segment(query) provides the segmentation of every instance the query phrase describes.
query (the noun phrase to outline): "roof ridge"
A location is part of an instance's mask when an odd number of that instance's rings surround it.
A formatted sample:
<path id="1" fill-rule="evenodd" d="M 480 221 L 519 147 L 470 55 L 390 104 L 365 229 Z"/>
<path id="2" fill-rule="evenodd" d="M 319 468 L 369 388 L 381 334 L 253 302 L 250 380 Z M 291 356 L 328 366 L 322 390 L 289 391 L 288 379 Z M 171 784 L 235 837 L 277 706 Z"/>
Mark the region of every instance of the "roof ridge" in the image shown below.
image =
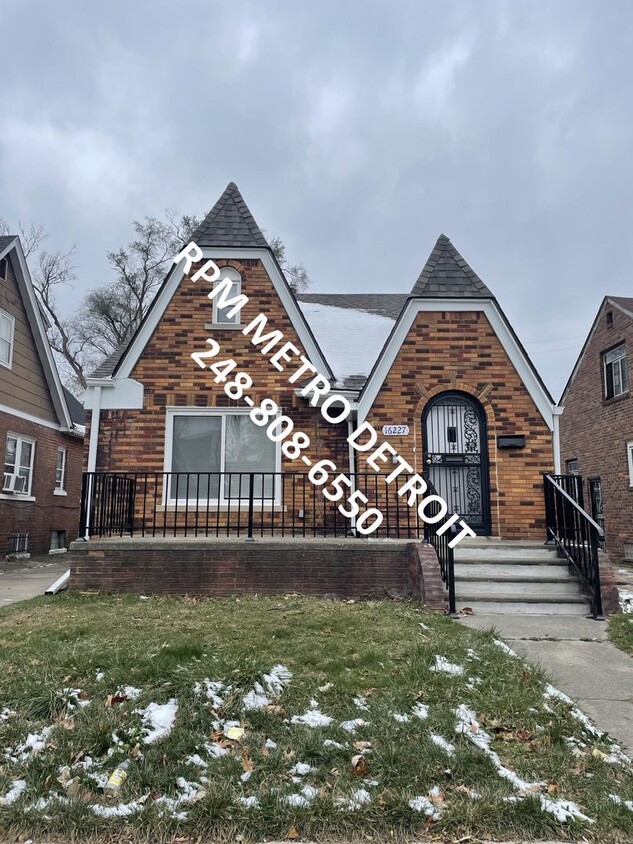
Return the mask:
<path id="1" fill-rule="evenodd" d="M 198 246 L 217 247 L 265 248 L 269 247 L 262 231 L 258 225 L 235 183 L 231 181 L 194 233 L 192 239 Z"/>
<path id="2" fill-rule="evenodd" d="M 495 299 L 494 295 L 455 247 L 448 236 L 442 233 L 438 238 L 411 292 L 410 297 L 441 298 L 480 298 Z"/>

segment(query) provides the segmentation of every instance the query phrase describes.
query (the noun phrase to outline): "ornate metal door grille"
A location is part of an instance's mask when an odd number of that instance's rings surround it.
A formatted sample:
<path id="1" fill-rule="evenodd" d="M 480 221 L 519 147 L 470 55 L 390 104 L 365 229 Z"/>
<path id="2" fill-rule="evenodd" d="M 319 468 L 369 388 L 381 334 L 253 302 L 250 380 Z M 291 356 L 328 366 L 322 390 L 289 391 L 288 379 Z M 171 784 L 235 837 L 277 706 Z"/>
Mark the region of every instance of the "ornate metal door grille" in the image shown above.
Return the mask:
<path id="1" fill-rule="evenodd" d="M 431 479 L 439 494 L 446 500 L 450 511 L 459 513 L 478 534 L 486 535 L 490 533 L 489 472 L 487 453 L 485 418 L 482 408 L 465 394 L 445 393 L 432 400 L 426 407 L 423 415 L 424 447 L 424 462 Z"/>

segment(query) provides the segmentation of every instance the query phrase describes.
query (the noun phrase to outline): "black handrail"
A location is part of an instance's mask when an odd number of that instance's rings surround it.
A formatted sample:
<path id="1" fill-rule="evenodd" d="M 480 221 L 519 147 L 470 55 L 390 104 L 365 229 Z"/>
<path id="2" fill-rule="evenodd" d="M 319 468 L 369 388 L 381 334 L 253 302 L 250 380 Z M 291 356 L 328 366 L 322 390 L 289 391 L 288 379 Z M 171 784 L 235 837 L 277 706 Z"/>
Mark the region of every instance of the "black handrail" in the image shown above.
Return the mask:
<path id="1" fill-rule="evenodd" d="M 553 476 L 546 473 L 544 477 L 544 491 L 546 518 L 547 538 L 553 540 L 557 547 L 567 560 L 570 567 L 580 579 L 589 594 L 593 619 L 603 619 L 601 588 L 598 551 L 599 545 L 604 539 L 604 532 L 597 523 L 569 493 L 561 482 L 562 477 L 578 479 L 579 475 L 567 476 Z M 582 489 L 582 480 L 573 480 L 574 487 Z M 572 486 L 570 481 L 564 485 Z"/>
<path id="2" fill-rule="evenodd" d="M 446 523 L 452 518 L 453 514 L 448 512 L 443 518 L 433 523 L 425 523 L 424 541 L 431 544 L 435 550 L 439 562 L 442 579 L 447 589 L 449 602 L 448 613 L 453 618 L 459 617 L 456 610 L 454 559 L 454 550 L 449 544 L 454 535 L 454 526 L 446 527 Z M 425 508 L 429 516 L 435 516 L 439 513 L 441 505 L 438 501 L 433 501 Z M 438 495 L 437 491 L 426 472 L 424 478 L 426 482 L 429 495 Z"/>

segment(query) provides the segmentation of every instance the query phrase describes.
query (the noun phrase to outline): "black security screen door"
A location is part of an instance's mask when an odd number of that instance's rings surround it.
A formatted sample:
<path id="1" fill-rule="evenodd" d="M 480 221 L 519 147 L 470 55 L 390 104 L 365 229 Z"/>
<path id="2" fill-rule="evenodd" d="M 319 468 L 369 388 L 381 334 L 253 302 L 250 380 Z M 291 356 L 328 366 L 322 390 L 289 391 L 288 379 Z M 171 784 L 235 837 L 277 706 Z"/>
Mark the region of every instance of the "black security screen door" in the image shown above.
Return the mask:
<path id="1" fill-rule="evenodd" d="M 447 503 L 450 511 L 458 513 L 479 535 L 489 535 L 491 531 L 489 490 L 489 473 L 485 414 L 479 403 L 466 394 L 454 392 L 440 394 L 429 402 L 423 413 L 424 451 L 424 464 L 434 486 Z"/>

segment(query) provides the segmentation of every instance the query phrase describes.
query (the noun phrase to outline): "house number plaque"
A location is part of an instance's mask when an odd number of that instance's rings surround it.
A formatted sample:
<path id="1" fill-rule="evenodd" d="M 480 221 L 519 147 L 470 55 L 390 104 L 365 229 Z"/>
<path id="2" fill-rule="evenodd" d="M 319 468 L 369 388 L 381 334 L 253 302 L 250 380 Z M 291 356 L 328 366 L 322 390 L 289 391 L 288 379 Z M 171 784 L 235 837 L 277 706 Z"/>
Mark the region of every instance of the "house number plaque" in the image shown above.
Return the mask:
<path id="1" fill-rule="evenodd" d="M 382 430 L 383 435 L 390 436 L 404 436 L 409 434 L 409 425 L 395 425 L 383 425 Z"/>

